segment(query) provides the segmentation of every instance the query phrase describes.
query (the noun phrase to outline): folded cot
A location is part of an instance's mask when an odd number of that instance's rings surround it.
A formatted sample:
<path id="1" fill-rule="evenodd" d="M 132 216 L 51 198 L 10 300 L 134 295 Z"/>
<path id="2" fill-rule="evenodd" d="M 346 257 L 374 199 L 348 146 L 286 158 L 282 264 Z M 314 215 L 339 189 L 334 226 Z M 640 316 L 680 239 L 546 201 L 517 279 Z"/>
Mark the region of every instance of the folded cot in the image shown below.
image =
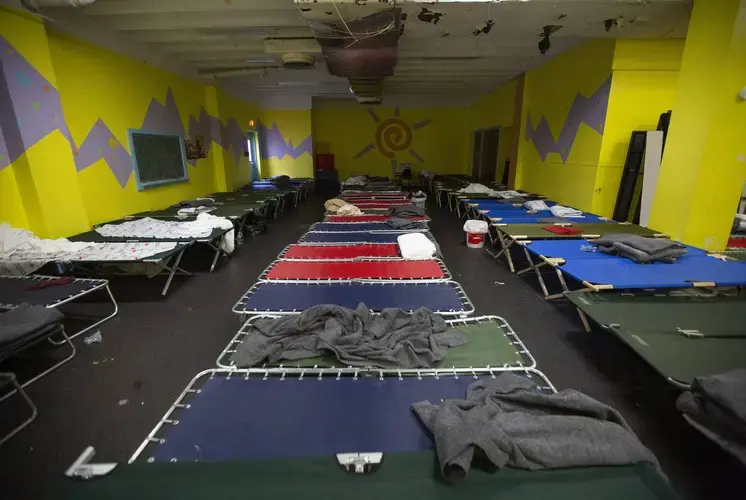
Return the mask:
<path id="1" fill-rule="evenodd" d="M 597 294 L 575 291 L 566 294 L 567 298 L 577 307 L 586 329 L 590 330 L 587 317 L 616 336 L 671 383 L 682 388 L 688 387 L 695 377 L 718 374 L 739 368 L 746 368 L 746 334 L 743 329 L 746 322 L 746 301 L 744 297 L 707 294 L 658 293 L 645 292 L 618 294 Z"/>

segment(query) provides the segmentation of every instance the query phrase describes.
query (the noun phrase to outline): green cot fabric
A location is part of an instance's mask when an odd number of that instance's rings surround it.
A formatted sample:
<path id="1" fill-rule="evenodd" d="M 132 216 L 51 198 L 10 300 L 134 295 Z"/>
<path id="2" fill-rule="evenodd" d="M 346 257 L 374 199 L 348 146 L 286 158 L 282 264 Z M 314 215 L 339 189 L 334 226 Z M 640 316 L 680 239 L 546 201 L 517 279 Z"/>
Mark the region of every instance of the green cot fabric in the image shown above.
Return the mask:
<path id="1" fill-rule="evenodd" d="M 610 222 L 608 223 L 593 223 L 571 224 L 571 227 L 582 230 L 583 233 L 575 235 L 558 235 L 544 229 L 542 224 L 510 224 L 503 226 L 498 226 L 499 231 L 515 238 L 528 239 L 580 239 L 585 238 L 589 235 L 622 234 L 630 234 L 653 237 L 661 233 L 633 224 L 621 224 Z"/>
<path id="2" fill-rule="evenodd" d="M 572 292 L 566 295 L 570 301 L 596 322 L 606 326 L 663 376 L 676 383 L 689 385 L 695 377 L 715 374 L 746 367 L 746 297 L 712 297 L 651 294 L 629 294 Z M 699 331 L 704 337 L 687 337 L 680 330 Z"/>
<path id="3" fill-rule="evenodd" d="M 739 250 L 737 251 L 727 251 L 723 253 L 724 255 L 733 260 L 746 261 L 746 250 Z"/>
<path id="4" fill-rule="evenodd" d="M 435 500 L 467 500 L 676 500 L 680 498 L 672 489 L 666 480 L 648 464 L 620 467 L 577 468 L 546 471 L 528 471 L 511 469 L 489 472 L 473 468 L 465 480 L 457 484 L 449 484 L 442 479 L 433 452 L 386 454 L 378 471 L 368 475 L 355 475 L 345 472 L 332 457 L 244 462 L 206 462 L 121 465 L 106 477 L 88 481 L 61 479 L 47 498 L 73 500 L 161 500 L 168 498 L 183 500 L 276 500 L 280 499 L 329 500 Z"/>
<path id="5" fill-rule="evenodd" d="M 241 201 L 237 202 L 224 202 L 209 213 L 214 216 L 230 218 L 236 218 L 244 216 L 248 212 L 261 209 L 267 206 L 263 203 L 248 201 Z M 156 218 L 177 218 L 178 208 L 166 208 L 168 209 L 141 212 L 133 215 L 132 217 L 139 218 L 149 217 Z"/>
<path id="6" fill-rule="evenodd" d="M 484 321 L 484 322 L 459 325 L 454 326 L 465 333 L 468 339 L 467 343 L 459 347 L 448 349 L 445 357 L 433 368 L 447 368 L 454 367 L 458 368 L 481 367 L 500 367 L 504 365 L 518 366 L 519 362 L 523 366 L 529 366 L 533 363 L 528 356 L 519 352 L 519 347 L 512 343 L 517 337 L 512 338 L 507 335 L 508 331 L 495 321 Z M 332 356 L 325 356 L 298 360 L 283 364 L 295 366 L 310 367 L 314 366 L 325 367 L 340 366 L 340 362 Z"/>

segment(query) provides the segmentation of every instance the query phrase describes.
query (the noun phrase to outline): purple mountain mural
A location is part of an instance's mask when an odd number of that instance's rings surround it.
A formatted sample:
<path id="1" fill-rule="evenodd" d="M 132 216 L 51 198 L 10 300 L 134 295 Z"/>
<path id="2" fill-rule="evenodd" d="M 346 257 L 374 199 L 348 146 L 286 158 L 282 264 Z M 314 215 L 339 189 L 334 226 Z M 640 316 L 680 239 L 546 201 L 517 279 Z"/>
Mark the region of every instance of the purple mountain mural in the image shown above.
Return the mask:
<path id="1" fill-rule="evenodd" d="M 268 128 L 259 121 L 257 130 L 259 135 L 260 150 L 262 158 L 273 158 L 281 159 L 286 155 L 290 156 L 292 159 L 296 159 L 305 153 L 312 154 L 312 135 L 307 136 L 297 147 L 293 147 L 292 140 L 286 142 L 285 139 L 276 123 L 273 124 L 272 128 Z"/>
<path id="2" fill-rule="evenodd" d="M 538 126 L 534 129 L 530 114 L 528 114 L 525 135 L 525 140 L 531 140 L 543 162 L 550 153 L 558 153 L 562 159 L 563 163 L 567 161 L 573 144 L 582 123 L 585 123 L 600 134 L 603 134 L 611 84 L 610 76 L 589 99 L 580 94 L 575 97 L 557 140 L 554 138 L 546 118 L 542 116 Z"/>
<path id="3" fill-rule="evenodd" d="M 4 37 L 0 36 L 0 65 L 2 69 L 4 83 L 0 83 L 6 88 L 0 89 L 0 108 L 3 116 L 0 120 L 4 131 L 4 152 L 0 162 L 0 170 L 8 166 L 37 142 L 55 130 L 59 130 L 69 140 L 70 136 L 64 117 L 58 91 L 21 55 L 15 49 Z M 5 123 L 15 115 L 15 123 Z"/>
<path id="4" fill-rule="evenodd" d="M 97 120 L 78 148 L 72 140 L 63 114 L 59 93 L 25 58 L 18 53 L 6 39 L 0 35 L 0 109 L 5 110 L 13 109 L 13 113 L 0 113 L 0 170 L 6 167 L 37 142 L 58 128 L 70 143 L 78 172 L 103 159 L 106 163 L 123 189 L 132 173 L 131 157 L 127 151 L 101 119 Z M 226 126 L 217 118 L 209 115 L 202 107 L 199 118 L 189 117 L 188 132 L 184 129 L 172 90 L 169 87 L 163 105 L 157 99 L 152 99 L 140 128 L 148 131 L 179 134 L 191 137 L 201 133 L 207 146 L 214 141 L 226 150 L 230 147 L 237 165 L 246 146 L 245 133 L 235 119 L 231 118 Z M 190 165 L 196 165 L 197 160 L 189 160 Z"/>

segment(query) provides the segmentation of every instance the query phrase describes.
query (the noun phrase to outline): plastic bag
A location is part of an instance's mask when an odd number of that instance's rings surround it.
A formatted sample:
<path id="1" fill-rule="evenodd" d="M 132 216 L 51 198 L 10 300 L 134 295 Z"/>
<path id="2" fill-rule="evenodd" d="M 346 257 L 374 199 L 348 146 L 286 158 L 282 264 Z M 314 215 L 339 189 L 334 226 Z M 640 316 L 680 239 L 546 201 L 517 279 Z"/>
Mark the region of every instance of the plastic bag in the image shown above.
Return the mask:
<path id="1" fill-rule="evenodd" d="M 488 231 L 488 222 L 481 220 L 467 220 L 463 227 L 464 231 L 473 234 L 486 234 Z"/>

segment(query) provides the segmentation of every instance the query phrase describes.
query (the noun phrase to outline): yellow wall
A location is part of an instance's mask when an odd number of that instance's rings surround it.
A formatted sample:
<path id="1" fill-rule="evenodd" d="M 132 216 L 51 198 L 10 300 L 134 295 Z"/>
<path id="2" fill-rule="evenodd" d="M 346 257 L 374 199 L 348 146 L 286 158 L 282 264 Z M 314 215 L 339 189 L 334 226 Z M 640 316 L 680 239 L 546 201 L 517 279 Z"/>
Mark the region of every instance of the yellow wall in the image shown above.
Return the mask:
<path id="1" fill-rule="evenodd" d="M 548 142 L 557 141 L 564 127 L 574 129 L 575 125 L 566 122 L 573 103 L 579 95 L 590 99 L 611 77 L 614 40 L 593 40 L 585 43 L 548 61 L 540 67 L 526 73 L 523 100 L 523 105 L 527 111 L 522 120 L 518 167 L 516 186 L 525 190 L 538 192 L 556 201 L 585 210 L 591 210 L 595 180 L 603 135 L 583 122 L 577 127 L 577 133 L 565 161 L 558 152 L 549 153 L 543 161 L 535 143 L 526 139 L 527 118 L 530 117 L 534 130 L 538 127 L 542 118 L 546 119 L 552 136 Z"/>
<path id="2" fill-rule="evenodd" d="M 278 175 L 287 175 L 291 177 L 314 177 L 313 158 L 313 151 L 300 152 L 300 148 L 313 143 L 309 139 L 312 135 L 312 111 L 308 109 L 292 109 L 284 110 L 262 109 L 260 113 L 260 153 L 262 169 L 262 177 L 266 178 Z M 276 126 L 274 140 L 270 141 L 261 136 L 274 128 Z M 280 136 L 275 135 L 279 131 Z"/>
<path id="3" fill-rule="evenodd" d="M 258 119 L 258 108 L 218 90 L 48 29 L 36 17 L 0 7 L 0 34 L 31 66 L 31 71 L 39 73 L 49 84 L 44 89 L 61 102 L 61 117 L 55 117 L 56 129 L 32 144 L 24 144 L 26 151 L 14 163 L 0 171 L 0 220 L 31 229 L 41 236 L 53 237 L 66 236 L 87 230 L 91 225 L 145 210 L 163 208 L 178 201 L 206 194 L 217 189 L 234 189 L 250 179 L 251 173 L 247 158 L 243 155 L 249 119 Z M 212 116 L 210 129 L 213 142 L 205 145 L 209 151 L 208 157 L 188 166 L 189 182 L 137 191 L 134 173 L 130 174 L 123 187 L 106 162 L 114 159 L 120 145 L 129 153 L 128 128 L 142 128 L 147 111 L 154 101 L 164 107 L 170 94 L 183 129 L 188 134 L 192 125 Z M 113 138 L 100 148 L 102 158 L 79 171 L 76 165 L 79 150 L 97 122 L 110 131 Z M 238 162 L 234 150 L 239 152 Z"/>
<path id="4" fill-rule="evenodd" d="M 327 148 L 335 157 L 335 166 L 342 180 L 356 173 L 392 177 L 392 159 L 399 163 L 409 163 L 415 176 L 422 169 L 443 173 L 466 172 L 465 162 L 469 145 L 469 131 L 465 109 L 436 108 L 432 109 L 406 108 L 397 109 L 389 107 L 367 107 L 359 105 L 345 105 L 325 104 L 313 110 L 314 142 L 320 150 Z M 393 158 L 381 152 L 377 146 L 379 127 L 385 138 L 390 133 L 392 149 L 383 138 L 381 145 L 384 152 L 393 156 Z M 400 148 L 406 143 L 406 130 L 411 131 L 411 142 L 405 149 Z M 386 122 L 393 119 L 401 120 L 402 123 Z"/>
<path id="5" fill-rule="evenodd" d="M 619 39 L 616 43 L 614 55 L 612 83 L 595 187 L 592 211 L 600 215 L 612 216 L 625 161 L 631 133 L 636 130 L 655 130 L 660 114 L 672 109 L 674 101 L 678 76 L 685 39 L 627 40 Z"/>

